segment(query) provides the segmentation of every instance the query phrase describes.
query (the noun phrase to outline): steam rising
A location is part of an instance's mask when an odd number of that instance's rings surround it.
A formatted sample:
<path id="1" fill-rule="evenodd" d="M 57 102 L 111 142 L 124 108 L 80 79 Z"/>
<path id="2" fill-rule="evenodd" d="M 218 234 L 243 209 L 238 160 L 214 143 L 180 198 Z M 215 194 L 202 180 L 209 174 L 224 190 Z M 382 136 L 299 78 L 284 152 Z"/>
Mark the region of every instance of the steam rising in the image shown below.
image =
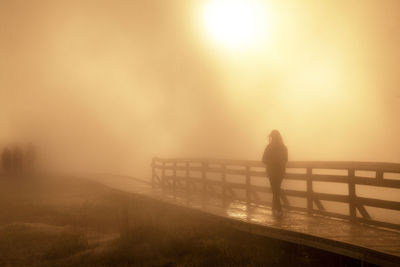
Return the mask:
<path id="1" fill-rule="evenodd" d="M 43 161 L 51 168 L 60 169 L 127 173 L 142 177 L 149 176 L 149 164 L 152 156 L 215 157 L 247 159 L 260 159 L 268 132 L 275 128 L 280 130 L 288 147 L 290 160 L 340 160 L 400 162 L 400 126 L 398 117 L 400 113 L 400 76 L 398 64 L 400 60 L 400 2 L 396 0 L 383 1 L 336 1 L 328 3 L 312 0 L 304 2 L 292 1 L 266 1 L 274 18 L 271 33 L 258 48 L 247 51 L 226 50 L 206 38 L 197 16 L 202 1 L 110 1 L 106 0 L 66 1 L 37 1 L 2 0 L 0 6 L 0 145 L 35 143 Z"/>

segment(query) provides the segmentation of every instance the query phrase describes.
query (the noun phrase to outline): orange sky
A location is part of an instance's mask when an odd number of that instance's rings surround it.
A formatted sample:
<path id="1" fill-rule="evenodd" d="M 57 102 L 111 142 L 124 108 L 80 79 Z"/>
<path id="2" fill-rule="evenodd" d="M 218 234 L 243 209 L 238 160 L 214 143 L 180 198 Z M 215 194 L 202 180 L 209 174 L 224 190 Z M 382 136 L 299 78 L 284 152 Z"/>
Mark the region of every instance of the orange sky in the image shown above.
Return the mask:
<path id="1" fill-rule="evenodd" d="M 400 113 L 400 50 L 400 2 L 396 0 L 380 1 L 333 1 L 328 3 L 314 0 L 301 1 L 265 1 L 274 19 L 271 32 L 259 47 L 242 51 L 229 50 L 212 42 L 206 35 L 197 16 L 202 1 L 125 1 L 121 0 L 71 1 L 38 1 L 4 0 L 0 2 L 0 70 L 0 145 L 35 141 L 49 160 L 58 166 L 63 164 L 81 169 L 99 169 L 147 175 L 150 158 L 155 155 L 164 156 L 205 156 L 229 158 L 258 159 L 264 147 L 267 133 L 274 128 L 280 129 L 289 149 L 289 155 L 291 160 L 355 160 L 400 162 L 400 125 L 398 117 Z"/>

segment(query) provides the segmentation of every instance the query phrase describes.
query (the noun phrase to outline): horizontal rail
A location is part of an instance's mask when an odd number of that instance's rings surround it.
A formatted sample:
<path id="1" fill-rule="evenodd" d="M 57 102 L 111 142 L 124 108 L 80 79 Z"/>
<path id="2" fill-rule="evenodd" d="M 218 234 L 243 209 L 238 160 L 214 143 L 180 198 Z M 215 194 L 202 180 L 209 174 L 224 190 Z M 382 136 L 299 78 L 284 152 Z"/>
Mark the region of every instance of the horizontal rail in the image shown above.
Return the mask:
<path id="1" fill-rule="evenodd" d="M 371 162 L 345 161 L 291 161 L 287 163 L 287 168 L 303 168 L 326 169 L 337 169 L 341 170 L 350 169 L 354 169 L 364 171 L 382 171 L 387 172 L 400 173 L 400 163 Z M 195 163 L 218 164 L 234 166 L 264 167 L 263 163 L 259 161 L 249 160 L 237 160 L 221 159 L 199 158 L 192 158 L 190 159 L 186 158 L 178 159 L 180 158 L 170 159 L 158 158 L 154 158 L 152 162 L 167 163 L 171 164 L 176 163 Z"/>

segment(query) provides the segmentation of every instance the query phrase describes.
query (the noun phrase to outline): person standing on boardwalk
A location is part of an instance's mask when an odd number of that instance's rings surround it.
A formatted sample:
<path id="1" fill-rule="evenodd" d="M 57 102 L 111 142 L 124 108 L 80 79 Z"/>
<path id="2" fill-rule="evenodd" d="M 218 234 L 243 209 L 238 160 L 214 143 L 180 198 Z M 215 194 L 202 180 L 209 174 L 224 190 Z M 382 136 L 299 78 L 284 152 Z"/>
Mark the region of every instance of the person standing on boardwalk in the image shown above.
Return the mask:
<path id="1" fill-rule="evenodd" d="M 7 147 L 3 149 L 2 156 L 2 168 L 4 173 L 9 173 L 12 167 L 12 155 L 10 150 Z"/>
<path id="2" fill-rule="evenodd" d="M 36 150 L 32 143 L 29 143 L 26 150 L 25 155 L 25 166 L 27 171 L 29 172 L 33 172 L 36 159 Z"/>
<path id="3" fill-rule="evenodd" d="M 19 173 L 22 171 L 23 163 L 23 155 L 21 150 L 19 146 L 17 145 L 16 145 L 12 153 L 12 165 L 14 173 Z"/>
<path id="4" fill-rule="evenodd" d="M 272 192 L 273 196 L 272 205 L 273 214 L 280 215 L 282 210 L 281 207 L 280 198 L 281 186 L 282 180 L 285 174 L 286 164 L 288 160 L 288 153 L 287 148 L 284 144 L 281 134 L 277 130 L 273 130 L 269 136 L 269 143 L 266 147 L 263 156 L 262 160 L 266 167 L 267 176 L 269 177 Z"/>

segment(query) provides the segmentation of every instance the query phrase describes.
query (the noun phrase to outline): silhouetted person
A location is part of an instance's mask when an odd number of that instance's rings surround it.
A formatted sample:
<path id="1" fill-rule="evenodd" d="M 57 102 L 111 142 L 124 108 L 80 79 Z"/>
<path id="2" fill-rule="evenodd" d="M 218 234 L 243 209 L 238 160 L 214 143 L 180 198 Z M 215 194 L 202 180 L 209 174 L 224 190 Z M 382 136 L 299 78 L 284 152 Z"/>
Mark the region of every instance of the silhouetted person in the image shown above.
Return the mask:
<path id="1" fill-rule="evenodd" d="M 19 172 L 22 170 L 23 162 L 23 155 L 21 149 L 17 146 L 15 146 L 15 147 L 12 154 L 12 163 L 13 171 L 15 172 Z"/>
<path id="2" fill-rule="evenodd" d="M 272 192 L 273 196 L 272 207 L 273 213 L 280 215 L 281 213 L 281 207 L 280 198 L 281 186 L 282 180 L 285 174 L 286 164 L 288 160 L 288 154 L 287 149 L 280 134 L 278 130 L 273 130 L 269 136 L 269 143 L 266 147 L 263 156 L 262 160 L 266 166 L 267 175 L 269 178 Z"/>
<path id="3" fill-rule="evenodd" d="M 12 157 L 11 152 L 7 147 L 3 149 L 2 156 L 2 166 L 3 170 L 5 173 L 9 173 L 11 171 L 12 167 Z"/>
<path id="4" fill-rule="evenodd" d="M 36 150 L 34 146 L 30 143 L 27 148 L 25 155 L 26 167 L 28 171 L 32 171 L 34 168 L 35 163 L 36 159 Z"/>

